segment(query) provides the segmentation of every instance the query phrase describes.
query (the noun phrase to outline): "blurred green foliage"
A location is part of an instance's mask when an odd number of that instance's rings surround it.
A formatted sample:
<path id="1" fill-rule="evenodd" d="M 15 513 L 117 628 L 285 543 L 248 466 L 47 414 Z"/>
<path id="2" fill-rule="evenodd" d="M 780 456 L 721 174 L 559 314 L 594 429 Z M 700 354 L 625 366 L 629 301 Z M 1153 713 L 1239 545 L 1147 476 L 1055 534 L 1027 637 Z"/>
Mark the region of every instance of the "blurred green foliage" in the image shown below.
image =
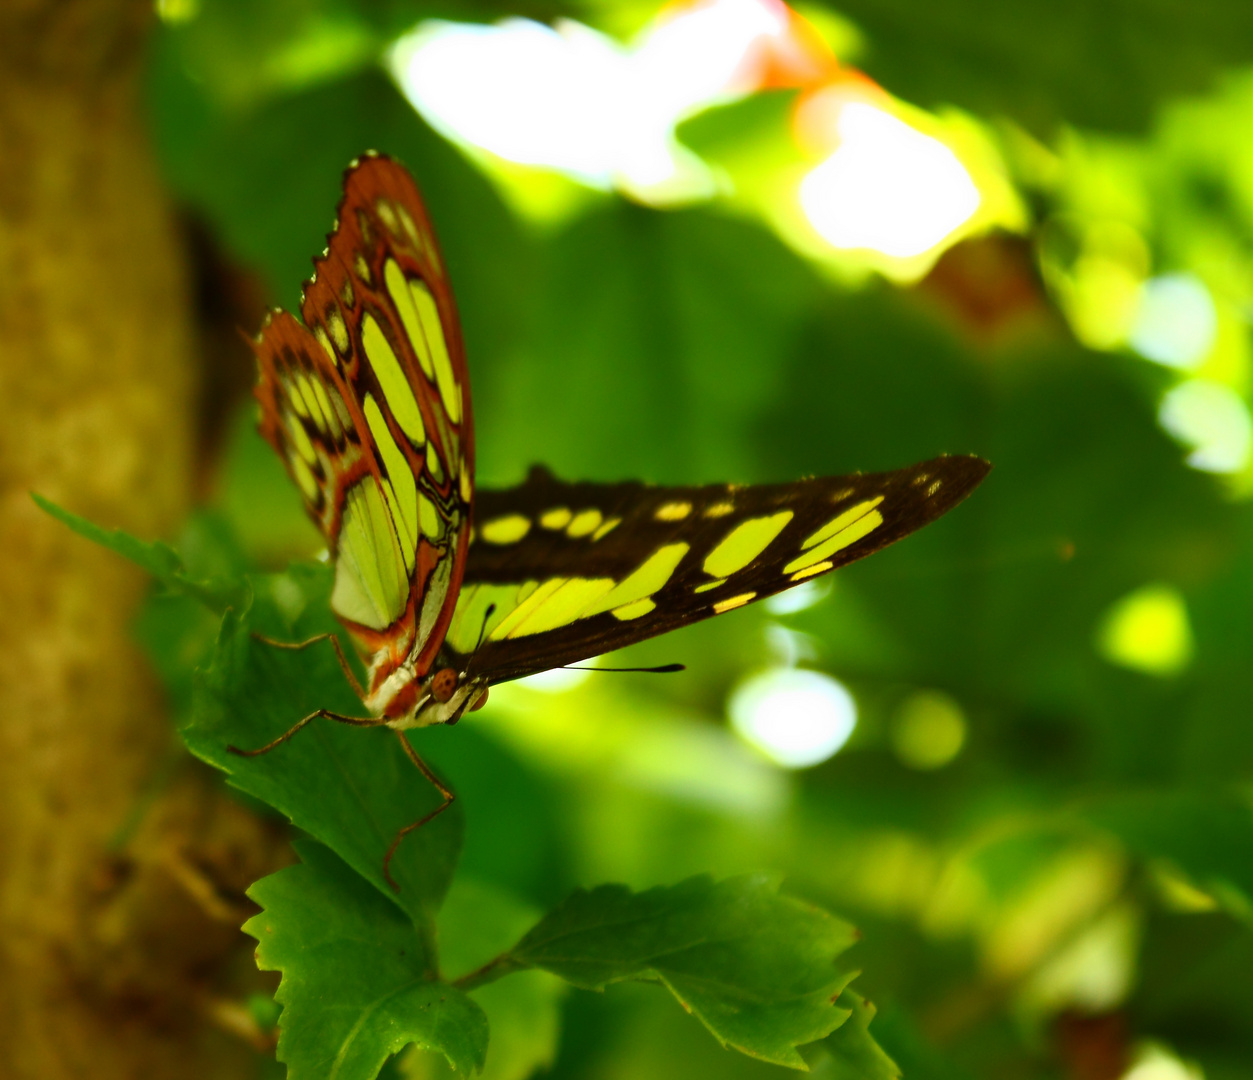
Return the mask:
<path id="1" fill-rule="evenodd" d="M 1072 1031 L 1101 1031 L 1122 1068 L 1151 1040 L 1219 1080 L 1253 1071 L 1253 818 L 1253 522 L 1242 479 L 1201 474 L 1156 421 L 1160 399 L 1182 376 L 1131 354 L 1120 306 L 1146 274 L 1186 270 L 1207 283 L 1218 309 L 1219 341 L 1201 373 L 1248 395 L 1248 314 L 1253 304 L 1253 174 L 1249 166 L 1251 11 L 1243 5 L 841 3 L 837 10 L 862 32 L 859 65 L 918 106 L 958 105 L 994 138 L 1032 216 L 1025 235 L 969 240 L 917 287 L 838 284 L 731 201 L 662 212 L 592 192 L 569 219 L 541 227 L 515 216 L 490 178 L 424 124 L 377 64 L 383 47 L 421 18 L 572 17 L 613 29 L 640 26 L 655 9 L 631 0 L 544 7 L 206 1 L 155 35 L 149 73 L 153 129 L 170 188 L 233 261 L 261 274 L 272 301 L 291 307 L 329 228 L 344 164 L 368 147 L 398 156 L 417 176 L 436 224 L 460 305 L 474 387 L 480 484 L 513 484 L 535 460 L 570 478 L 758 481 L 901 465 L 945 451 L 982 454 L 996 469 L 968 504 L 908 541 L 838 574 L 830 597 L 793 615 L 752 607 L 633 649 L 632 662 L 687 662 L 683 677 L 597 676 L 562 692 L 510 687 L 455 731 L 422 732 L 421 747 L 461 796 L 439 829 L 465 829 L 460 868 L 438 923 L 443 956 L 475 961 L 506 947 L 573 888 L 614 880 L 640 890 L 702 874 L 781 873 L 789 889 L 857 923 L 863 1004 L 811 1062 L 819 1077 L 878 1077 L 884 1050 L 908 1077 L 1097 1077 Z M 489 1077 L 725 1077 L 779 1075 L 777 1067 L 729 1055 L 662 996 L 626 986 L 563 995 L 534 971 L 481 991 L 493 1033 Z M 852 741 L 827 763 L 797 774 L 774 769 L 728 733 L 724 702 L 746 675 L 795 662 L 834 674 L 855 693 L 860 715 Z M 217 475 L 217 517 L 195 521 L 178 547 L 188 566 L 236 548 L 234 566 L 193 566 L 197 580 L 317 551 L 279 462 L 240 419 Z M 1120 600 L 1147 586 L 1181 602 L 1191 659 L 1155 673 L 1114 663 L 1101 635 Z M 193 706 L 192 668 L 213 645 L 217 627 L 190 600 L 156 599 L 140 625 L 186 714 Z M 379 767 L 370 732 L 325 731 L 243 786 L 290 811 L 295 797 L 258 787 L 325 783 L 329 770 Z M 899 724 L 920 691 L 954 702 L 966 725 L 957 755 L 923 771 L 899 752 Z M 786 121 L 777 106 L 725 110 L 706 128 L 746 185 L 771 151 L 761 125 Z M 242 655 L 245 684 L 279 720 L 302 706 L 264 697 L 284 664 L 338 677 L 327 654 Z M 357 874 L 379 876 L 379 825 L 331 803 L 308 831 L 342 828 Z M 442 1075 L 440 1055 L 412 1051 L 387 1068 L 415 1078 Z M 453 870 L 416 858 L 413 870 L 441 897 Z M 310 631 L 326 614 L 301 609 L 274 632 Z M 223 732 L 196 745 L 211 757 Z M 432 796 L 413 780 L 414 807 Z"/>
<path id="2" fill-rule="evenodd" d="M 1149 126 L 1157 109 L 1175 96 L 1205 92 L 1224 68 L 1253 62 L 1253 12 L 1239 2 L 1221 2 L 1190 9 L 1156 1 L 1129 8 L 1113 3 L 1085 3 L 1080 0 L 1047 3 L 1031 0 L 1008 5 L 982 0 L 967 0 L 955 5 L 926 5 L 907 0 L 847 0 L 831 5 L 862 28 L 870 44 L 861 66 L 895 93 L 924 106 L 957 105 L 988 116 L 1005 115 L 1042 134 L 1053 135 L 1067 124 L 1107 130 L 1142 132 Z"/>

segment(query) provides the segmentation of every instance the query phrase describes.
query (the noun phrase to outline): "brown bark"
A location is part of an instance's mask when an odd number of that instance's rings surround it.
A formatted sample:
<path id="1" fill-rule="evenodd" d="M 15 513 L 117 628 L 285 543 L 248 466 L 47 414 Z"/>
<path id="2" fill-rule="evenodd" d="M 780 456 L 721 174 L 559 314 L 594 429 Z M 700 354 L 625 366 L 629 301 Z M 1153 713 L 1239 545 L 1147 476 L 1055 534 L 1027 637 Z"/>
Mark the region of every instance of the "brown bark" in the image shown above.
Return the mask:
<path id="1" fill-rule="evenodd" d="M 206 1014 L 229 1020 L 231 1010 L 213 999 L 213 973 L 224 955 L 240 949 L 239 903 L 213 882 L 225 874 L 234 890 L 256 874 L 255 825 L 188 768 L 158 795 L 127 845 L 111 846 L 120 828 L 141 809 L 173 741 L 158 690 L 127 629 L 147 586 L 140 573 L 41 514 L 28 495 L 32 490 L 101 523 L 151 537 L 171 534 L 186 508 L 192 471 L 194 351 L 185 261 L 141 124 L 137 100 L 142 48 L 153 0 L 3 0 L 0 11 L 0 554 L 0 1077 L 82 1078 L 238 1075 L 243 1044 L 207 1033 Z"/>

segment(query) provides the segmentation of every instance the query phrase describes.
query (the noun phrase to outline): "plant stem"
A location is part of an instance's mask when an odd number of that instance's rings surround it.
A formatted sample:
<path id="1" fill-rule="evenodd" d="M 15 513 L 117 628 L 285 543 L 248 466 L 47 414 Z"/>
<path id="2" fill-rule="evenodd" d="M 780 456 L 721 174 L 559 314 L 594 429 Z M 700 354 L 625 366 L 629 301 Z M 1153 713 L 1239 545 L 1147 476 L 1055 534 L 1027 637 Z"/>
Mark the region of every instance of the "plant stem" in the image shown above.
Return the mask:
<path id="1" fill-rule="evenodd" d="M 524 969 L 526 965 L 516 962 L 508 952 L 499 955 L 480 967 L 455 980 L 452 985 L 464 991 L 469 991 L 490 983 L 515 971 Z"/>

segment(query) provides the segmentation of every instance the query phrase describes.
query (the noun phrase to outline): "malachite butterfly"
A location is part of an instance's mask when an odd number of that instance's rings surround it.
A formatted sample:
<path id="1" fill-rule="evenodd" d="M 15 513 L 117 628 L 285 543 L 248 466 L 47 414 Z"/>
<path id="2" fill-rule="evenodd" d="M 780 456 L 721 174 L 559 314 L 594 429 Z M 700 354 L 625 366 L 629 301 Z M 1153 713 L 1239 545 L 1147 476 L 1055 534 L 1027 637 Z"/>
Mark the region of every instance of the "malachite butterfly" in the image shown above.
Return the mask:
<path id="1" fill-rule="evenodd" d="M 468 371 L 454 301 L 428 215 L 408 171 L 389 158 L 371 153 L 348 168 L 336 228 L 303 293 L 302 323 L 286 311 L 273 312 L 256 341 L 262 433 L 280 455 L 328 545 L 335 572 L 331 606 L 369 665 L 361 696 L 371 718 L 356 720 L 321 711 L 329 718 L 402 730 L 455 721 L 484 702 L 491 685 L 584 660 L 775 594 L 881 549 L 940 517 L 970 494 L 991 467 L 976 456 L 943 456 L 892 472 L 807 479 L 774 485 L 660 488 L 640 483 L 567 483 L 539 467 L 518 487 L 500 491 L 474 489 L 474 439 Z M 407 753 L 444 795 L 443 810 L 452 797 L 401 736 Z M 307 717 L 282 738 L 252 754 L 269 750 L 315 717 Z"/>

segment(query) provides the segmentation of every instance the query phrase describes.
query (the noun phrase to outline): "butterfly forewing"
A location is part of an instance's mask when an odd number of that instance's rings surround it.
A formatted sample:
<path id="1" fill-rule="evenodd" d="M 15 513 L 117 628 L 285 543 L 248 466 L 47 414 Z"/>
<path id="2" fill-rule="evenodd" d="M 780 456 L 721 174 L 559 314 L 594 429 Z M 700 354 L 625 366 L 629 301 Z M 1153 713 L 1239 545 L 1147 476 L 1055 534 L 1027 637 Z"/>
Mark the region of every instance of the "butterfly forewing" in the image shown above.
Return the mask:
<path id="1" fill-rule="evenodd" d="M 455 309 L 428 217 L 412 180 L 403 168 L 384 157 L 369 156 L 349 168 L 335 230 L 304 291 L 303 324 L 283 312 L 270 319 L 255 347 L 261 367 L 262 432 L 279 451 L 327 540 L 336 570 L 331 606 L 372 660 L 371 683 L 375 689 L 407 658 L 418 676 L 429 671 L 453 612 L 467 553 L 474 467 L 473 432 L 467 373 Z"/>
<path id="2" fill-rule="evenodd" d="M 446 642 L 452 663 L 468 657 L 470 671 L 499 682 L 594 656 L 761 599 L 872 553 L 935 520 L 967 496 L 988 472 L 989 464 L 975 457 L 942 457 L 894 472 L 804 480 L 780 485 L 659 488 L 639 484 L 564 483 L 537 469 L 524 485 L 507 491 L 478 492 L 475 527 L 462 593 Z"/>

